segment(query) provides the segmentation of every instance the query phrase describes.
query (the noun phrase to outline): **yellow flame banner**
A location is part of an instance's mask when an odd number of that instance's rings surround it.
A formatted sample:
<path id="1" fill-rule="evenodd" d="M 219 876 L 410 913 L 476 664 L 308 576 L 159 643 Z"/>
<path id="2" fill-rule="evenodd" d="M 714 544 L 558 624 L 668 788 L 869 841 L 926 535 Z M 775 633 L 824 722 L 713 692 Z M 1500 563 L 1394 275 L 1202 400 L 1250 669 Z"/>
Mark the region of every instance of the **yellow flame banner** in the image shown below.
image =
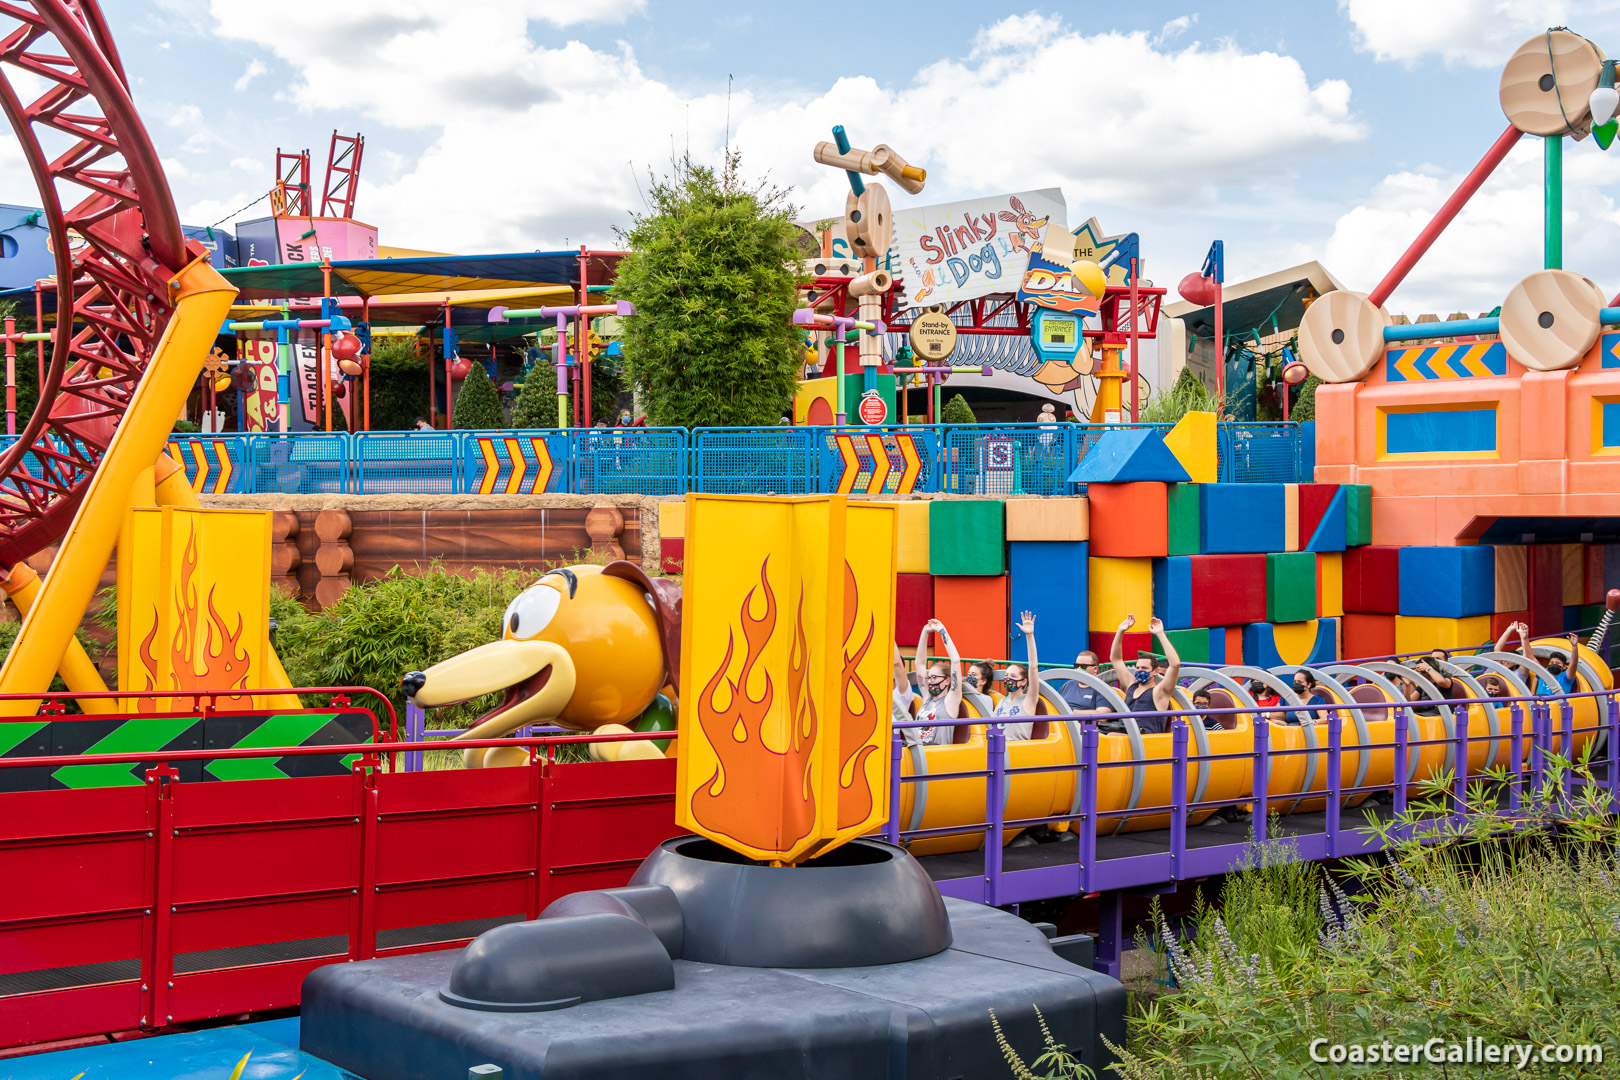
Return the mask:
<path id="1" fill-rule="evenodd" d="M 676 823 L 753 859 L 784 863 L 800 861 L 874 829 L 887 815 L 888 670 L 893 636 L 895 510 L 884 504 L 850 504 L 843 496 L 788 498 L 688 495 L 681 668 L 686 692 L 681 696 Z"/>

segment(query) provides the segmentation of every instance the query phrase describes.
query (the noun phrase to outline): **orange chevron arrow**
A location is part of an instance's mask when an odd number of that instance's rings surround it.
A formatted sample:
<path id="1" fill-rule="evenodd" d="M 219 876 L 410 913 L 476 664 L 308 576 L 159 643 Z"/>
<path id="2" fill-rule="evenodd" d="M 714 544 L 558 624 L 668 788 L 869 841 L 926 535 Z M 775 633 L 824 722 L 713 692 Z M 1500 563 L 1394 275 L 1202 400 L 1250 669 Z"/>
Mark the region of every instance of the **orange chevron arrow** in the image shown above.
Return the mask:
<path id="1" fill-rule="evenodd" d="M 895 435 L 895 440 L 905 464 L 895 492 L 905 494 L 914 491 L 922 469 L 922 461 L 912 435 L 901 433 Z"/>
<path id="2" fill-rule="evenodd" d="M 836 493 L 847 494 L 853 490 L 856 479 L 861 469 L 861 462 L 855 448 L 853 436 L 841 434 L 834 437 L 836 445 L 842 460 L 843 471 L 836 487 Z"/>
<path id="3" fill-rule="evenodd" d="M 519 440 L 515 437 L 506 437 L 503 441 L 512 466 L 512 470 L 506 483 L 504 491 L 507 495 L 523 493 L 522 480 L 527 471 L 527 462 L 521 448 Z"/>
<path id="4" fill-rule="evenodd" d="M 881 434 L 867 434 L 865 438 L 872 461 L 872 471 L 866 490 L 867 494 L 879 494 L 884 493 L 887 480 L 893 468 Z"/>
<path id="5" fill-rule="evenodd" d="M 548 446 L 544 437 L 530 437 L 530 441 L 537 463 L 536 477 L 531 488 L 531 493 L 545 493 L 548 488 L 550 480 L 555 468 Z"/>
<path id="6" fill-rule="evenodd" d="M 1489 376 L 1493 374 L 1483 361 L 1491 346 L 1489 343 L 1477 343 L 1469 348 L 1461 358 L 1461 365 L 1473 376 Z"/>
<path id="7" fill-rule="evenodd" d="M 477 441 L 484 461 L 484 471 L 480 479 L 478 494 L 492 494 L 499 470 L 499 463 L 493 447 L 493 440 L 488 437 L 478 437 Z"/>
<path id="8" fill-rule="evenodd" d="M 228 492 L 229 482 L 234 470 L 229 450 L 229 444 L 223 441 L 214 442 L 215 454 L 220 470 L 214 485 L 214 493 L 220 494 Z"/>
<path id="9" fill-rule="evenodd" d="M 1438 379 L 1455 379 L 1459 375 L 1449 366 L 1450 362 L 1456 355 L 1460 347 L 1452 345 L 1439 348 L 1428 362 L 1431 371 Z"/>
<path id="10" fill-rule="evenodd" d="M 197 472 L 192 484 L 194 491 L 201 492 L 205 490 L 208 477 L 211 471 L 203 444 L 199 441 L 193 441 L 190 445 L 192 455 L 197 467 Z"/>
<path id="11" fill-rule="evenodd" d="M 1402 349 L 1395 352 L 1394 363 L 1395 369 L 1401 373 L 1407 381 L 1421 381 L 1423 377 L 1416 371 L 1413 362 L 1421 350 L 1415 349 Z"/>

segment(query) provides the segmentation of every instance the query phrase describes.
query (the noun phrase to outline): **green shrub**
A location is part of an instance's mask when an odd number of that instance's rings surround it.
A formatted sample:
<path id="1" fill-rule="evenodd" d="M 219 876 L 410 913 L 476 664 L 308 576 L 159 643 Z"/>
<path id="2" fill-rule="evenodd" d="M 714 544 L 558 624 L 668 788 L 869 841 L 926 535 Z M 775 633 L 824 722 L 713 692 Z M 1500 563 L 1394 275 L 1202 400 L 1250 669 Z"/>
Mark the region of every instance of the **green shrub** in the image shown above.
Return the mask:
<path id="1" fill-rule="evenodd" d="M 1525 1076 L 1615 1076 L 1620 1069 L 1613 1055 L 1620 1030 L 1620 868 L 1615 855 L 1620 828 L 1608 813 L 1606 793 L 1587 768 L 1554 759 L 1550 768 L 1588 784 L 1579 795 L 1534 794 L 1512 820 L 1499 816 L 1500 774 L 1469 792 L 1469 824 L 1458 827 L 1438 782 L 1400 818 L 1371 826 L 1390 846 L 1383 856 L 1347 863 L 1343 875 L 1313 863 L 1261 865 L 1228 878 L 1218 906 L 1194 909 L 1192 939 L 1182 944 L 1162 921 L 1158 932 L 1178 991 L 1148 996 L 1139 989 L 1120 1075 L 1132 1080 L 1163 1076 L 1326 1077 L 1432 1077 L 1498 1074 L 1444 1063 L 1326 1066 L 1310 1059 L 1312 1040 L 1358 1046 L 1483 1039 L 1485 1044 L 1599 1044 L 1607 1050 L 1604 1065 L 1531 1065 Z"/>
<path id="2" fill-rule="evenodd" d="M 479 362 L 474 361 L 456 396 L 454 408 L 453 425 L 456 430 L 488 430 L 504 428 L 505 422 L 498 394 L 485 366 Z"/>
<path id="3" fill-rule="evenodd" d="M 977 422 L 974 413 L 962 395 L 957 393 L 945 403 L 940 412 L 940 422 L 946 424 L 973 424 Z"/>
<path id="4" fill-rule="evenodd" d="M 1291 390 L 1290 420 L 1299 422 L 1314 421 L 1314 399 L 1317 388 L 1322 382 L 1316 376 L 1311 375 L 1295 389 Z"/>
<path id="5" fill-rule="evenodd" d="M 382 337 L 371 354 L 371 398 L 370 415 L 372 431 L 406 431 L 414 429 L 417 418 L 429 418 L 429 372 L 427 363 L 419 352 L 419 341 L 414 338 Z"/>
<path id="6" fill-rule="evenodd" d="M 512 426 L 518 429 L 549 429 L 557 427 L 557 402 L 555 368 L 548 365 L 544 359 L 535 361 L 525 374 L 523 383 L 513 409 Z"/>
<path id="7" fill-rule="evenodd" d="M 800 333 L 790 320 L 798 301 L 800 251 L 786 191 L 764 185 L 750 186 L 740 177 L 738 156 L 729 150 L 719 171 L 682 157 L 666 177 L 649 179 L 648 212 L 637 216 L 622 240 L 628 252 L 618 267 L 613 296 L 635 303 L 636 315 L 625 320 L 623 342 L 628 372 L 652 424 L 663 426 L 775 425 L 791 408 L 803 357 Z"/>

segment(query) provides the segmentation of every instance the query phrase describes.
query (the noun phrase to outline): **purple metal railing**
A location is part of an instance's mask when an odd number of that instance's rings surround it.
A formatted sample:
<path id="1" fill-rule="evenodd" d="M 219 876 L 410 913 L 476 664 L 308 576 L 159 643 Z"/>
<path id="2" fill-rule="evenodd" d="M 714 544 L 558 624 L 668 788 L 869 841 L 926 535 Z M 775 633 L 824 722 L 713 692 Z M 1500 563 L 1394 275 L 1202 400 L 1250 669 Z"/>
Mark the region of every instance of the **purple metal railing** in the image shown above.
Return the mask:
<path id="1" fill-rule="evenodd" d="M 1269 721 L 1256 721 L 1253 750 L 1198 755 L 1190 752 L 1187 716 L 1256 715 L 1255 706 L 1163 713 L 1115 713 L 1104 719 L 1169 717 L 1172 737 L 1170 805 L 1103 811 L 1096 808 L 1100 769 L 1141 767 L 1152 760 L 1099 761 L 1098 715 L 1050 716 L 1049 722 L 1078 721 L 1081 726 L 1079 763 L 1009 769 L 1001 726 L 989 722 L 985 770 L 901 776 L 904 727 L 986 725 L 985 718 L 898 724 L 891 749 L 890 814 L 882 835 L 889 842 L 982 830 L 985 834 L 983 874 L 939 881 L 941 893 L 998 907 L 1054 897 L 1101 894 L 1103 905 L 1097 967 L 1117 975 L 1122 931 L 1119 898 L 1124 891 L 1162 891 L 1176 882 L 1225 873 L 1244 865 L 1255 844 L 1268 841 L 1270 760 L 1291 755 L 1326 755 L 1325 788 L 1289 797 L 1324 800 L 1324 831 L 1291 835 L 1284 855 L 1296 861 L 1312 861 L 1373 853 L 1386 844 L 1364 825 L 1345 827 L 1342 810 L 1346 798 L 1385 791 L 1392 792 L 1391 816 L 1398 819 L 1408 811 L 1408 763 L 1424 747 L 1450 745 L 1454 750 L 1453 807 L 1434 818 L 1462 825 L 1468 817 L 1469 748 L 1473 741 L 1502 739 L 1504 735 L 1471 734 L 1467 717 L 1469 704 L 1507 705 L 1510 719 L 1506 809 L 1495 812 L 1512 816 L 1524 809 L 1524 790 L 1543 792 L 1551 753 L 1567 754 L 1575 736 L 1573 700 L 1599 698 L 1607 712 L 1590 731 L 1607 733 L 1602 781 L 1611 813 L 1620 809 L 1620 691 L 1594 691 L 1544 698 L 1452 699 L 1454 732 L 1438 739 L 1413 738 L 1411 707 L 1390 702 L 1289 706 L 1289 711 L 1325 713 L 1326 746 L 1273 749 Z M 986 780 L 986 820 L 918 830 L 901 829 L 898 819 L 903 784 L 981 777 Z M 1393 741 L 1354 744 L 1352 754 L 1393 750 L 1395 763 L 1389 784 L 1345 785 L 1343 725 L 1346 715 L 1356 710 L 1394 710 Z M 1075 814 L 1008 820 L 1005 815 L 1008 775 L 1077 770 L 1081 799 Z M 1070 821 L 1079 829 L 1074 862 L 1009 871 L 1003 868 L 1001 830 Z M 1098 859 L 1098 821 L 1103 818 L 1169 815 L 1169 851 Z M 1244 759 L 1253 761 L 1252 791 L 1241 798 L 1190 800 L 1187 781 L 1189 765 Z M 1187 847 L 1187 822 L 1193 811 L 1251 804 L 1253 838 L 1237 843 Z M 1585 781 L 1566 772 L 1554 797 L 1564 804 Z M 1528 769 L 1524 757 L 1524 707 L 1530 716 Z M 1559 703 L 1563 721 L 1555 730 L 1551 709 Z"/>

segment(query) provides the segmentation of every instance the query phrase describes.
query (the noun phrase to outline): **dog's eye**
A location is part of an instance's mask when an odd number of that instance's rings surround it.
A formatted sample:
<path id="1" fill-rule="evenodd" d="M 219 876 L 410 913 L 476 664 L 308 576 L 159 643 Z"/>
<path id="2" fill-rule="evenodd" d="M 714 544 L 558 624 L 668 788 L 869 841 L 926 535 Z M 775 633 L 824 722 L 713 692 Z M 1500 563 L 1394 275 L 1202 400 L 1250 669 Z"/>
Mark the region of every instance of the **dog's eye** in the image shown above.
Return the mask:
<path id="1" fill-rule="evenodd" d="M 547 585 L 537 585 L 528 589 L 513 600 L 506 610 L 504 618 L 506 636 L 510 638 L 532 638 L 545 629 L 560 607 L 561 593 Z"/>

